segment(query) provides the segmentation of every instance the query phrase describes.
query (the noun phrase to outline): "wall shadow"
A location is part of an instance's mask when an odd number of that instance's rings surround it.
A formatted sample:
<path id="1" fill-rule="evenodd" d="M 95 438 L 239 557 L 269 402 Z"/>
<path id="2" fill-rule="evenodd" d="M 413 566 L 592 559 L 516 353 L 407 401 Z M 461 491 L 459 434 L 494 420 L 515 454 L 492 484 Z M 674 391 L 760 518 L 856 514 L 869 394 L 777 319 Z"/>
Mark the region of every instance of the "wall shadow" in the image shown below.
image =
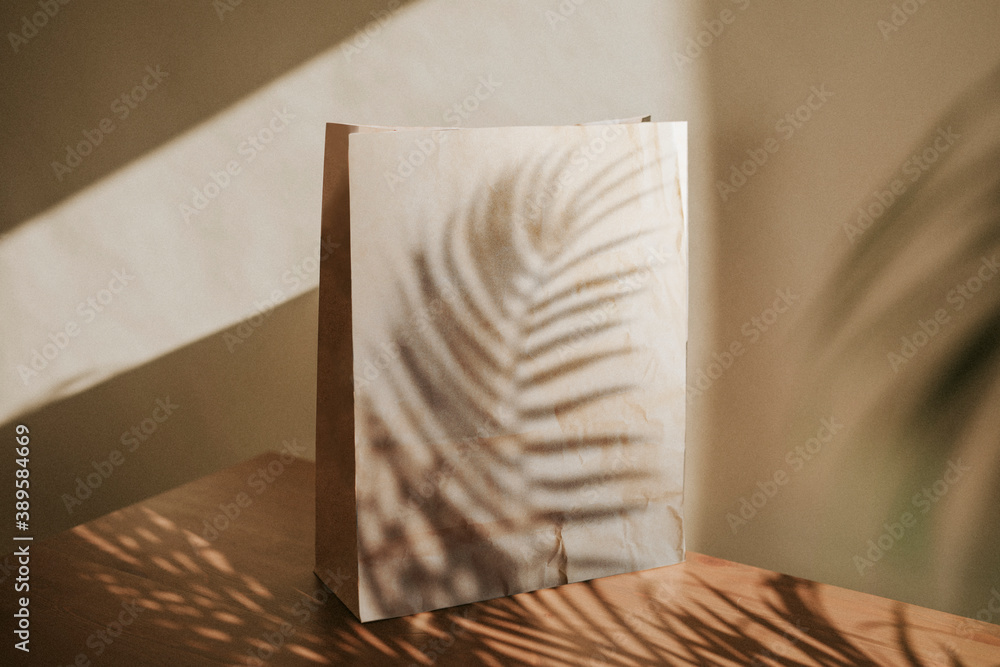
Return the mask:
<path id="1" fill-rule="evenodd" d="M 298 0 L 282 3 L 238 3 L 225 0 L 184 5 L 163 2 L 138 4 L 116 0 L 85 9 L 71 4 L 49 3 L 59 11 L 48 19 L 36 1 L 20 0 L 2 5 L 0 25 L 13 34 L 33 34 L 22 22 L 42 13 L 34 34 L 15 48 L 5 39 L 6 54 L 0 61 L 0 81 L 4 81 L 4 95 L 0 105 L 0 151 L 5 157 L 5 186 L 0 192 L 0 233 L 6 232 L 243 98 L 308 59 L 351 37 L 371 22 L 370 32 L 380 27 L 376 19 L 393 12 L 409 0 L 355 0 L 334 3 L 317 0 Z M 87 140 L 86 132 L 97 137 L 93 150 L 66 173 L 53 168 L 52 161 L 67 162 L 67 149 Z M 138 92 L 139 102 L 121 102 L 121 96 L 144 84 L 148 90 Z M 109 133 L 96 132 L 105 118 L 115 127 Z M 153 77 L 146 68 L 160 68 L 166 76 Z"/>
<path id="2" fill-rule="evenodd" d="M 0 427 L 3 433 L 13 433 L 14 424 L 28 425 L 31 438 L 31 535 L 42 538 L 269 450 L 294 441 L 297 456 L 314 457 L 317 289 L 276 306 L 272 312 L 251 318 L 114 377 L 89 390 L 25 414 Z M 0 474 L 13 480 L 14 458 L 6 457 L 0 464 Z M 13 501 L 13 484 L 4 496 Z"/>
<path id="3" fill-rule="evenodd" d="M 865 460 L 872 442 L 879 443 L 887 468 L 907 471 L 901 479 L 885 483 L 898 508 L 919 509 L 911 497 L 922 488 L 940 489 L 945 480 L 956 487 L 907 546 L 911 561 L 922 565 L 937 557 L 949 564 L 949 572 L 937 576 L 957 598 L 975 605 L 999 574 L 1000 530 L 993 519 L 1000 508 L 1000 470 L 997 401 L 1000 396 L 1000 292 L 997 287 L 1000 230 L 1000 64 L 985 77 L 961 93 L 941 116 L 926 124 L 925 134 L 911 147 L 911 155 L 923 160 L 919 179 L 911 182 L 912 174 L 893 173 L 885 180 L 892 200 L 862 200 L 846 225 L 854 245 L 847 251 L 810 311 L 811 352 L 817 363 L 799 376 L 803 395 L 835 404 L 842 395 L 866 395 L 867 403 L 852 415 L 860 435 L 843 453 L 856 461 Z M 891 371 L 886 381 L 873 383 L 870 370 L 873 365 Z M 834 472 L 843 480 L 857 464 L 853 462 Z"/>
<path id="4" fill-rule="evenodd" d="M 691 547 L 705 553 L 934 608 L 972 615 L 984 604 L 997 577 L 997 437 L 997 382 L 998 301 L 985 290 L 958 313 L 947 293 L 975 273 L 983 254 L 997 249 L 997 55 L 979 17 L 940 8 L 909 24 L 906 38 L 893 41 L 876 28 L 892 4 L 868 6 L 863 14 L 832 5 L 819 10 L 785 2 L 766 7 L 749 3 L 726 35 L 706 49 L 713 163 L 701 204 L 713 211 L 715 330 L 701 362 L 693 357 L 688 379 L 703 383 L 694 408 L 705 416 L 705 434 L 690 451 L 688 472 L 703 483 L 691 486 Z M 857 568 L 854 558 L 905 510 L 921 522 L 878 566 L 877 574 Z M 911 499 L 944 476 L 950 459 L 974 453 L 982 463 L 925 516 Z M 952 321 L 898 373 L 887 362 L 887 352 L 900 352 L 901 336 L 911 336 L 941 308 L 948 309 Z M 922 155 L 950 125 L 962 137 L 928 170 L 915 166 Z M 796 451 L 814 438 L 821 419 L 833 416 L 844 430 L 804 459 Z M 786 315 L 770 308 L 776 289 L 791 290 L 802 298 Z M 779 474 L 790 481 L 762 508 L 753 498 Z M 801 105 L 824 84 L 834 97 L 813 112 Z M 772 138 L 779 148 L 763 165 L 750 160 L 750 155 Z M 809 119 L 789 135 L 786 114 L 801 112 Z M 758 336 L 752 319 L 778 314 Z M 734 344 L 746 353 L 736 359 L 727 352 Z M 870 223 L 858 215 L 871 206 Z M 892 198 L 892 215 L 882 209 Z"/>

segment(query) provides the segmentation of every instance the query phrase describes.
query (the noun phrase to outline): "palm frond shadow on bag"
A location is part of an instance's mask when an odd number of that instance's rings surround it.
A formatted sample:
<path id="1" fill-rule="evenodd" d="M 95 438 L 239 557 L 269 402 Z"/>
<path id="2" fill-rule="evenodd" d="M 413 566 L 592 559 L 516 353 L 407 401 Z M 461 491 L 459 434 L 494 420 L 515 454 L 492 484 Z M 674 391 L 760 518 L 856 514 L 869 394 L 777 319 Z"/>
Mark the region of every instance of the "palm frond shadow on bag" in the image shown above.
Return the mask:
<path id="1" fill-rule="evenodd" d="M 944 508 L 933 543 L 949 553 L 956 570 L 987 572 L 995 580 L 1000 574 L 1000 531 L 995 518 L 1000 502 L 1000 425 L 996 407 L 1000 398 L 1000 209 L 1000 71 L 999 67 L 960 96 L 916 144 L 893 175 L 905 192 L 897 196 L 888 195 L 890 180 L 881 188 L 879 204 L 869 195 L 845 226 L 853 245 L 817 302 L 813 355 L 824 360 L 816 366 L 812 383 L 835 396 L 859 396 L 869 409 L 858 421 L 862 439 L 870 451 L 874 443 L 888 443 L 883 452 L 906 471 L 897 504 L 909 506 L 910 494 L 942 477 L 956 459 L 975 460 L 978 468 L 963 481 L 965 502 Z"/>
<path id="2" fill-rule="evenodd" d="M 644 508 L 644 502 L 614 488 L 649 477 L 639 450 L 650 437 L 639 429 L 622 426 L 604 433 L 553 434 L 542 427 L 547 419 L 635 391 L 634 382 L 620 382 L 607 372 L 595 382 L 595 370 L 633 354 L 621 308 L 601 308 L 610 302 L 619 306 L 645 289 L 621 290 L 622 284 L 641 269 L 608 270 L 595 260 L 642 239 L 650 230 L 616 232 L 605 228 L 611 214 L 653 192 L 626 187 L 639 167 L 631 160 L 615 160 L 580 182 L 570 205 L 538 207 L 534 216 L 523 214 L 523 204 L 557 188 L 556 177 L 569 163 L 569 154 L 544 157 L 528 168 L 510 169 L 498 181 L 481 186 L 482 197 L 452 214 L 427 244 L 412 251 L 408 267 L 395 267 L 402 307 L 393 337 L 397 359 L 379 380 L 379 389 L 360 403 L 359 418 L 373 444 L 371 465 L 386 471 L 379 489 L 359 490 L 359 516 L 366 517 L 359 536 L 360 557 L 371 566 L 367 583 L 383 612 L 397 614 L 416 598 L 443 607 L 460 598 L 481 600 L 531 588 L 519 576 L 525 563 L 546 563 L 550 585 L 567 582 L 564 526 L 621 517 Z M 602 449 L 617 452 L 613 468 L 547 476 L 544 456 L 582 454 Z M 574 554 L 575 566 L 611 567 L 617 561 L 598 555 Z"/>

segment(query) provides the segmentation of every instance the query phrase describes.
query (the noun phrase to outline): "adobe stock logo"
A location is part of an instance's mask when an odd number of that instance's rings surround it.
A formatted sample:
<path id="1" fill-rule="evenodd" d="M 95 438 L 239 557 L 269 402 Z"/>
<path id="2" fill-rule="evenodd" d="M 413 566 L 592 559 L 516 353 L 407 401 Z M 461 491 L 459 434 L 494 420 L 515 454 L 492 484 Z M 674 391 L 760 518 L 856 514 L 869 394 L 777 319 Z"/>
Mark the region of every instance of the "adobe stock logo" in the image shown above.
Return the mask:
<path id="1" fill-rule="evenodd" d="M 996 623 L 1000 618 L 1000 590 L 993 586 L 990 591 L 990 596 L 987 602 L 975 615 L 975 619 L 982 623 Z M 976 629 L 971 620 L 966 620 L 959 629 L 966 635 Z"/>
<path id="2" fill-rule="evenodd" d="M 557 201 L 557 196 L 575 179 L 588 170 L 597 158 L 606 152 L 609 146 L 628 133 L 624 124 L 605 124 L 601 129 L 600 135 L 592 137 L 587 143 L 574 150 L 570 157 L 570 165 L 561 170 L 559 174 L 542 184 L 541 190 L 526 201 L 523 212 L 516 213 L 517 219 L 515 224 L 526 226 L 530 229 L 538 226 L 543 211 Z"/>
<path id="3" fill-rule="evenodd" d="M 820 425 L 813 436 L 787 452 L 784 459 L 790 470 L 779 468 L 762 480 L 758 479 L 749 496 L 741 496 L 738 501 L 736 510 L 726 514 L 726 519 L 734 535 L 756 517 L 770 501 L 779 495 L 781 488 L 787 485 L 794 475 L 800 471 L 823 450 L 845 426 L 832 417 L 820 419 Z"/>
<path id="4" fill-rule="evenodd" d="M 855 554 L 852 559 L 854 565 L 861 577 L 874 568 L 875 564 L 899 543 L 917 525 L 919 516 L 913 511 L 903 511 L 895 521 L 887 521 L 882 524 L 884 530 L 877 538 L 867 540 L 867 550 L 861 555 Z M 972 468 L 961 463 L 961 457 L 953 461 L 949 460 L 946 470 L 942 477 L 913 495 L 911 499 L 912 508 L 924 516 L 945 497 L 951 489 Z"/>
<path id="5" fill-rule="evenodd" d="M 891 34 L 900 30 L 909 20 L 928 0 L 904 0 L 904 2 L 892 5 L 892 11 L 887 19 L 881 19 L 877 21 L 876 25 L 883 36 L 884 40 L 888 40 Z"/>
<path id="6" fill-rule="evenodd" d="M 280 111 L 272 108 L 272 114 L 268 121 L 238 144 L 235 151 L 243 160 L 231 159 L 224 165 L 219 165 L 218 170 L 210 170 L 202 184 L 191 188 L 192 196 L 188 201 L 179 204 L 179 212 L 185 224 L 190 224 L 193 218 L 204 212 L 211 202 L 220 197 L 235 181 L 242 172 L 245 166 L 250 165 L 280 135 L 290 126 L 296 115 L 283 106 Z"/>
<path id="7" fill-rule="evenodd" d="M 770 307 L 766 307 L 756 315 L 743 323 L 741 333 L 746 338 L 746 342 L 738 338 L 734 340 L 720 352 L 716 351 L 707 365 L 694 371 L 690 376 L 694 379 L 686 386 L 687 400 L 689 404 L 703 395 L 734 365 L 738 358 L 742 357 L 750 347 L 756 344 L 801 297 L 789 288 L 775 290 L 776 297 Z"/>
<path id="8" fill-rule="evenodd" d="M 951 289 L 946 296 L 946 301 L 953 306 L 951 314 L 946 308 L 939 308 L 926 319 L 918 319 L 916 328 L 909 334 L 900 337 L 901 344 L 898 349 L 890 350 L 887 354 L 888 363 L 893 373 L 898 373 L 908 363 L 952 322 L 952 315 L 961 310 L 1000 273 L 1000 261 L 995 253 L 992 258 L 983 256 L 974 273 Z"/>
<path id="9" fill-rule="evenodd" d="M 36 4 L 42 9 L 33 13 L 30 18 L 26 15 L 22 17 L 18 33 L 11 31 L 7 36 L 14 52 L 17 53 L 22 46 L 27 44 L 38 35 L 38 31 L 46 26 L 51 19 L 61 12 L 61 5 L 67 5 L 70 0 L 41 0 Z"/>
<path id="10" fill-rule="evenodd" d="M 682 65 L 688 65 L 698 58 L 720 38 L 730 25 L 734 23 L 738 15 L 732 10 L 728 8 L 723 8 L 716 17 L 702 22 L 704 27 L 686 41 L 683 52 L 675 50 L 673 54 L 673 59 L 677 68 L 681 69 Z M 751 0 L 732 0 L 741 12 L 748 8 Z"/>
<path id="11" fill-rule="evenodd" d="M 382 31 L 389 22 L 393 15 L 401 6 L 401 0 L 389 0 L 384 9 L 370 11 L 369 15 L 373 18 L 357 29 L 352 37 L 343 44 L 341 51 L 349 63 L 353 56 L 361 54 Z"/>
<path id="12" fill-rule="evenodd" d="M 849 241 L 853 244 L 876 222 L 881 219 L 906 192 L 909 186 L 917 182 L 938 163 L 961 136 L 953 131 L 950 125 L 946 128 L 938 128 L 934 137 L 923 149 L 910 155 L 901 165 L 896 175 L 885 186 L 874 191 L 866 203 L 858 207 L 856 220 L 843 223 L 843 229 Z"/>
<path id="13" fill-rule="evenodd" d="M 210 543 L 215 541 L 253 505 L 254 498 L 263 494 L 271 487 L 287 468 L 296 463 L 306 450 L 306 446 L 300 444 L 294 438 L 289 441 L 284 441 L 281 449 L 276 458 L 271 459 L 266 465 L 262 465 L 246 479 L 246 485 L 252 491 L 252 495 L 246 491 L 240 491 L 228 502 L 218 503 L 219 512 L 209 518 L 204 519 L 201 536 Z"/>
<path id="14" fill-rule="evenodd" d="M 111 117 L 104 117 L 98 121 L 94 127 L 81 130 L 82 139 L 72 145 L 66 144 L 64 163 L 54 159 L 50 165 L 57 181 L 62 182 L 66 175 L 71 173 L 83 163 L 84 159 L 95 151 L 97 147 L 103 143 L 104 139 L 119 127 Z M 146 66 L 144 76 L 128 91 L 124 91 L 110 103 L 110 111 L 121 121 L 126 121 L 139 106 L 170 74 L 159 66 Z"/>
<path id="15" fill-rule="evenodd" d="M 254 300 L 254 313 L 223 334 L 222 339 L 231 354 L 251 337 L 275 311 L 277 307 L 305 286 L 316 283 L 321 262 L 326 261 L 341 244 L 332 242 L 332 237 L 328 235 L 315 246 L 311 254 L 304 256 L 281 275 L 283 284 L 290 286 L 287 290 L 281 287 L 273 289 L 270 295 L 261 300 Z"/>
<path id="16" fill-rule="evenodd" d="M 414 173 L 438 150 L 439 146 L 447 141 L 449 129 L 458 128 L 470 117 L 503 85 L 503 81 L 496 81 L 491 73 L 490 75 L 478 77 L 476 88 L 470 93 L 443 110 L 442 118 L 448 127 L 430 132 L 430 137 L 414 139 L 412 143 L 413 149 L 399 156 L 394 170 L 383 170 L 383 176 L 390 191 L 394 190 Z"/>
<path id="17" fill-rule="evenodd" d="M 742 188 L 784 145 L 774 135 L 766 139 L 757 146 L 745 150 L 746 159 L 737 158 L 737 162 L 731 163 L 728 178 L 716 180 L 716 188 L 722 202 L 726 202 Z M 798 106 L 777 120 L 774 126 L 774 131 L 784 142 L 788 142 L 808 123 L 814 118 L 816 113 L 823 108 L 834 94 L 826 88 L 825 84 L 811 86 L 809 93 Z"/>
<path id="18" fill-rule="evenodd" d="M 547 10 L 544 15 L 548 23 L 551 30 L 555 30 L 559 24 L 568 21 L 570 17 L 574 15 L 580 6 L 586 3 L 588 0 L 560 0 L 556 8 L 558 12 L 551 9 Z"/>
<path id="19" fill-rule="evenodd" d="M 119 299 L 119 295 L 135 277 L 125 268 L 112 271 L 112 277 L 102 289 L 80 301 L 75 309 L 80 319 L 70 318 L 56 330 L 48 333 L 48 340 L 39 347 L 32 348 L 27 363 L 18 364 L 15 369 L 24 386 L 28 386 L 30 380 L 36 377 L 60 356 L 85 329 L 91 323 L 114 302 Z"/>
<path id="20" fill-rule="evenodd" d="M 76 477 L 72 495 L 64 492 L 61 497 L 68 514 L 72 515 L 76 507 L 81 505 L 126 463 L 126 454 L 133 453 L 144 443 L 150 439 L 181 406 L 172 402 L 169 396 L 156 399 L 153 408 L 144 419 L 131 426 L 130 430 L 122 433 L 119 440 L 123 446 L 124 452 L 120 449 L 111 449 L 107 458 L 100 461 L 90 461 L 93 471 Z"/>

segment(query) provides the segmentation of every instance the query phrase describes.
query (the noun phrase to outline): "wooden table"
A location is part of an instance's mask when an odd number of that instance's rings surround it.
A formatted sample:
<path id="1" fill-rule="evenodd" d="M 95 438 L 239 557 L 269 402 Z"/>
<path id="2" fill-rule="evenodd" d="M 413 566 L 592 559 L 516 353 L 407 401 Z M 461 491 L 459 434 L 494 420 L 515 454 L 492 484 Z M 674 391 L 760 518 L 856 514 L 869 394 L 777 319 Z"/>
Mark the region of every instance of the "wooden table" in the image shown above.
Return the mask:
<path id="1" fill-rule="evenodd" d="M 684 564 L 363 625 L 313 575 L 314 464 L 300 459 L 288 464 L 275 477 L 264 469 L 279 456 L 273 452 L 30 545 L 31 665 L 320 665 L 325 664 L 398 665 L 1000 665 L 1000 626 L 976 623 L 955 616 L 692 553 Z M 13 654 L 10 629 L 14 605 L 11 574 L 4 583 L 4 655 Z M 347 573 L 327 573 L 331 584 Z"/>

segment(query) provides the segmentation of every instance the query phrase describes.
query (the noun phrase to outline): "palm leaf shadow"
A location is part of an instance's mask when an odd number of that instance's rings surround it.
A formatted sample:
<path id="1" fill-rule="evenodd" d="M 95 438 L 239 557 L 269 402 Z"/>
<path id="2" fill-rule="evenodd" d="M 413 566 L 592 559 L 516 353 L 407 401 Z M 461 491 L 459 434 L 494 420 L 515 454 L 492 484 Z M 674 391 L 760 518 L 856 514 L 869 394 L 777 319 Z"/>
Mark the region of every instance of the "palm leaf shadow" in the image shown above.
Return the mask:
<path id="1" fill-rule="evenodd" d="M 651 435 L 635 428 L 621 427 L 603 432 L 554 435 L 542 428 L 548 419 L 636 391 L 637 383 L 616 381 L 605 369 L 634 355 L 624 318 L 606 304 L 622 305 L 646 289 L 621 290 L 621 284 L 642 271 L 632 266 L 611 272 L 599 261 L 650 234 L 653 228 L 619 233 L 607 228 L 613 214 L 655 191 L 626 188 L 641 167 L 626 159 L 612 161 L 575 186 L 583 194 L 566 203 L 537 207 L 537 215 L 523 215 L 521 204 L 541 192 L 552 193 L 572 153 L 546 156 L 527 168 L 510 168 L 498 181 L 481 186 L 482 197 L 446 218 L 438 235 L 411 253 L 409 266 L 397 268 L 400 311 L 393 337 L 399 353 L 375 392 L 359 400 L 359 418 L 371 441 L 372 466 L 386 471 L 379 488 L 366 493 L 359 487 L 359 515 L 383 527 L 358 534 L 362 560 L 389 564 L 368 568 L 366 582 L 378 606 L 387 614 L 409 613 L 415 606 L 447 606 L 461 599 L 487 599 L 536 587 L 520 578 L 525 563 L 545 563 L 548 586 L 569 581 L 562 530 L 565 526 L 622 517 L 645 508 L 646 501 L 606 490 L 650 479 L 649 466 L 635 465 Z M 618 455 L 613 468 L 547 477 L 543 459 L 554 454 L 590 455 L 601 451 Z M 598 551 L 573 557 L 576 567 L 607 569 L 622 564 Z"/>
<path id="2" fill-rule="evenodd" d="M 999 576 L 1000 531 L 993 518 L 1000 502 L 1000 461 L 995 414 L 1000 392 L 1000 282 L 992 269 L 1000 245 L 1000 65 L 956 100 L 907 156 L 900 180 L 906 189 L 865 229 L 856 224 L 848 234 L 854 244 L 816 302 L 817 333 L 813 336 L 815 356 L 824 358 L 811 382 L 846 395 L 870 395 L 867 412 L 859 421 L 864 440 L 890 442 L 887 454 L 910 467 L 912 476 L 898 491 L 898 504 L 905 505 L 913 490 L 942 478 L 950 462 L 963 455 L 986 463 L 972 515 L 947 515 L 938 527 L 951 523 L 950 531 L 964 531 L 961 540 L 943 540 L 954 544 L 951 555 L 978 550 L 974 569 Z M 880 211 L 870 197 L 858 210 Z M 881 381 L 879 362 L 887 378 Z"/>
<path id="3" fill-rule="evenodd" d="M 419 664 L 458 665 L 563 665 L 577 667 L 728 664 L 829 666 L 904 664 L 913 667 L 940 667 L 942 654 L 952 667 L 964 667 L 959 646 L 924 641 L 920 647 L 913 640 L 913 627 L 900 604 L 891 620 L 863 626 L 842 627 L 824 608 L 818 585 L 795 577 L 768 573 L 733 584 L 716 584 L 677 567 L 628 576 L 630 584 L 611 578 L 361 626 L 335 596 L 320 593 L 321 580 L 290 592 L 269 578 L 257 555 L 234 542 L 210 543 L 151 507 L 125 509 L 75 530 L 73 539 L 116 561 L 114 572 L 96 571 L 89 558 L 67 564 L 81 579 L 111 598 L 99 608 L 116 608 L 124 601 L 143 607 L 134 630 L 154 647 L 171 641 L 171 655 L 182 655 L 187 664 L 246 663 L 249 655 L 268 665 L 303 664 L 397 665 L 424 654 Z M 304 595 L 316 602 L 315 618 L 310 622 L 300 622 Z M 870 653 L 871 648 L 888 646 L 901 657 L 892 663 Z M 279 647 L 272 637 L 280 637 L 291 621 L 295 629 Z M 275 503 L 264 518 L 266 523 L 284 514 Z M 115 643 L 103 658 L 114 661 L 120 643 Z M 142 572 L 149 567 L 160 572 L 152 579 Z M 271 554 L 280 554 L 281 544 L 273 544 Z M 740 594 L 759 601 L 751 607 Z M 883 627 L 893 632 L 869 637 Z M 60 664 L 74 656 L 61 655 Z"/>
<path id="4" fill-rule="evenodd" d="M 579 665 L 585 667 L 631 667 L 638 665 L 779 665 L 787 667 L 906 665 L 910 667 L 933 667 L 944 658 L 951 667 L 966 667 L 959 655 L 962 649 L 945 639 L 916 643 L 903 604 L 894 607 L 891 619 L 865 624 L 840 625 L 824 608 L 819 584 L 787 575 L 768 573 L 745 585 L 748 599 L 734 595 L 741 587 L 719 587 L 694 574 L 680 586 L 648 582 L 633 592 L 631 603 L 619 593 L 609 594 L 616 586 L 585 582 L 573 591 L 550 596 L 535 592 L 471 606 L 463 616 L 475 621 L 475 628 L 464 634 L 463 664 L 469 664 L 467 657 L 476 646 L 491 657 L 502 658 L 504 665 Z M 476 664 L 499 664 L 495 659 Z"/>
<path id="5" fill-rule="evenodd" d="M 763 613 L 753 611 L 743 606 L 728 593 L 697 577 L 698 581 L 722 606 L 714 610 L 701 603 L 694 610 L 681 610 L 657 601 L 664 614 L 664 628 L 683 636 L 695 635 L 688 658 L 695 665 L 715 657 L 736 660 L 744 664 L 810 667 L 820 665 L 866 666 L 875 667 L 884 663 L 884 658 L 870 654 L 854 634 L 840 627 L 824 610 L 818 596 L 818 585 L 814 582 L 782 574 L 769 574 L 761 585 L 771 594 Z M 898 663 L 914 667 L 928 667 L 939 662 L 927 663 L 912 641 L 903 605 L 896 603 L 892 628 L 895 638 L 894 647 L 906 661 Z M 949 646 L 938 648 L 949 657 L 951 667 L 965 667 Z M 747 637 L 747 627 L 754 627 L 756 638 Z M 883 624 L 869 624 L 873 630 Z"/>

